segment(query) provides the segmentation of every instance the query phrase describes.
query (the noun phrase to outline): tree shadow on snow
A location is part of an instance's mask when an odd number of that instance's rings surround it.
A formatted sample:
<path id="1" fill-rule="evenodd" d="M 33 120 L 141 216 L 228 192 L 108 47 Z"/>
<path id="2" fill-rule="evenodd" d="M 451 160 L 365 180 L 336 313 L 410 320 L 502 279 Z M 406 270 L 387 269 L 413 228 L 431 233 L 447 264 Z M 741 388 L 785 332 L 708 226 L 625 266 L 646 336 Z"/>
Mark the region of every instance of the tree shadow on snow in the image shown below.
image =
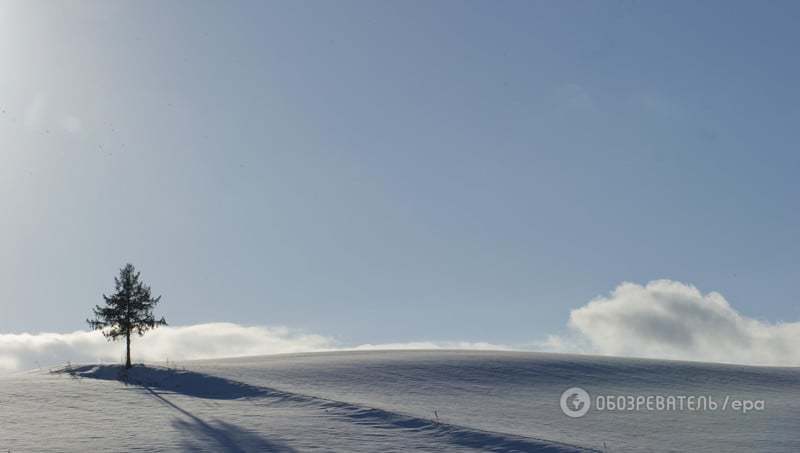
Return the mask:
<path id="1" fill-rule="evenodd" d="M 183 449 L 190 450 L 203 449 L 203 445 L 214 445 L 213 450 L 234 452 L 253 451 L 294 452 L 292 448 L 284 444 L 266 439 L 257 434 L 220 420 L 209 423 L 193 415 L 162 396 L 170 393 L 202 398 L 228 400 L 269 397 L 272 401 L 288 401 L 296 403 L 316 405 L 332 416 L 344 417 L 354 423 L 381 429 L 398 429 L 424 432 L 449 444 L 483 451 L 504 452 L 546 452 L 597 451 L 549 441 L 479 430 L 374 408 L 367 408 L 359 405 L 296 394 L 251 385 L 206 374 L 183 370 L 139 365 L 127 370 L 119 365 L 88 365 L 57 370 L 72 376 L 105 380 L 114 380 L 142 387 L 152 396 L 182 414 L 186 418 L 173 420 L 173 426 L 187 437 Z"/>
<path id="2" fill-rule="evenodd" d="M 127 371 L 122 365 L 88 365 L 66 368 L 56 371 L 76 377 L 119 381 L 125 383 L 193 397 L 230 400 L 243 398 L 264 397 L 271 393 L 266 389 L 248 385 L 244 383 L 226 379 L 202 373 L 171 368 L 136 365 Z"/>
<path id="3" fill-rule="evenodd" d="M 233 424 L 218 420 L 207 422 L 187 411 L 151 389 L 147 388 L 148 392 L 159 401 L 184 415 L 187 419 L 175 419 L 171 425 L 184 436 L 183 450 L 202 450 L 210 447 L 214 451 L 237 452 L 250 452 L 254 451 L 288 453 L 292 453 L 296 451 L 284 443 L 267 439 L 256 433 L 241 428 Z"/>
<path id="4" fill-rule="evenodd" d="M 184 416 L 174 419 L 171 425 L 185 437 L 182 449 L 191 451 L 201 450 L 208 451 L 241 452 L 261 451 L 291 453 L 296 451 L 284 443 L 268 439 L 256 433 L 218 419 L 208 422 L 196 416 L 164 397 L 163 395 L 175 394 L 208 399 L 233 400 L 245 398 L 261 397 L 271 394 L 269 390 L 214 376 L 190 371 L 167 368 L 138 365 L 128 370 L 119 365 L 86 365 L 88 366 L 69 367 L 54 371 L 78 378 L 84 378 L 117 381 L 143 388 L 149 395 Z"/>

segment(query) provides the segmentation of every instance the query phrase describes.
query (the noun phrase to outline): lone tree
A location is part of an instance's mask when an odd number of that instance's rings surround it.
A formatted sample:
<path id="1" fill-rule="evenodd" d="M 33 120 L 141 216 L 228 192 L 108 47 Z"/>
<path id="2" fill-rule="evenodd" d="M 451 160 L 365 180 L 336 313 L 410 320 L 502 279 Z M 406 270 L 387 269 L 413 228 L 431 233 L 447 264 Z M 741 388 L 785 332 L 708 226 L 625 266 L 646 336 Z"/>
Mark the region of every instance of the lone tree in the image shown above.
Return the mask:
<path id="1" fill-rule="evenodd" d="M 126 341 L 126 369 L 131 368 L 131 355 L 130 350 L 131 336 L 134 332 L 141 336 L 150 329 L 167 324 L 164 318 L 156 320 L 153 314 L 154 307 L 159 303 L 161 297 L 151 298 L 151 288 L 140 281 L 140 273 L 136 271 L 133 265 L 129 263 L 121 269 L 119 277 L 115 277 L 116 292 L 109 297 L 103 294 L 106 306 L 102 307 L 98 304 L 93 310 L 96 319 L 86 319 L 90 326 L 95 330 L 101 330 L 104 336 L 110 341 L 114 341 L 123 336 Z"/>

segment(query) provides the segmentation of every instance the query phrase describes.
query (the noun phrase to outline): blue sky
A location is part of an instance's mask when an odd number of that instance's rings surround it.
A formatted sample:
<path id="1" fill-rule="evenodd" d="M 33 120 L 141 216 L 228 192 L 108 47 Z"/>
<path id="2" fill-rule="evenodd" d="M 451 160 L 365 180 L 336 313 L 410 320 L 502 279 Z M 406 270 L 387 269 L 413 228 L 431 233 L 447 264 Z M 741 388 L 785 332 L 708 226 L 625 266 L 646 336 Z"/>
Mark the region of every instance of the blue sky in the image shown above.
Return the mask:
<path id="1" fill-rule="evenodd" d="M 163 301 L 162 313 L 175 325 L 225 321 L 249 325 L 287 325 L 354 343 L 453 339 L 507 343 L 525 343 L 562 330 L 572 311 L 624 281 L 643 283 L 663 277 L 721 293 L 742 315 L 774 323 L 800 319 L 795 289 L 798 280 L 798 134 L 800 65 L 795 58 L 800 8 L 791 2 L 168 2 L 1 2 L 0 14 L 0 332 L 68 331 L 86 328 L 84 320 L 125 261 L 134 262 Z"/>

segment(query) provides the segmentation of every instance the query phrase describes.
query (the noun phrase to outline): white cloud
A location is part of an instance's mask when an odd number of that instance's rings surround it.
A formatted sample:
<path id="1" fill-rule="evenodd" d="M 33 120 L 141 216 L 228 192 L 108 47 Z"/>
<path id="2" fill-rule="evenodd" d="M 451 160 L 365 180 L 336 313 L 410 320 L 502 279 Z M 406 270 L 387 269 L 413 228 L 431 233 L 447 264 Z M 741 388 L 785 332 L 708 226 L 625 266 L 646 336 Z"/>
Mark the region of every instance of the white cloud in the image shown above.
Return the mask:
<path id="1" fill-rule="evenodd" d="M 162 327 L 149 332 L 143 337 L 135 337 L 132 350 L 134 360 L 149 362 L 177 361 L 271 354 L 338 350 L 415 349 L 507 349 L 507 347 L 481 343 L 457 342 L 423 342 L 380 344 L 369 344 L 352 347 L 343 347 L 329 337 L 299 332 L 285 327 L 251 327 L 230 323 L 210 323 L 181 327 Z M 121 362 L 124 357 L 124 345 L 120 342 L 108 342 L 99 332 L 77 331 L 72 333 L 10 334 L 0 334 L 0 371 L 14 371 L 62 364 L 68 361 L 77 363 L 100 362 Z"/>
<path id="2" fill-rule="evenodd" d="M 143 337 L 135 337 L 132 348 L 134 360 L 145 361 L 185 360 L 296 352 L 322 351 L 335 348 L 333 340 L 322 336 L 296 332 L 287 328 L 247 327 L 229 323 L 211 323 L 180 327 L 162 327 L 149 332 Z M 63 363 L 67 361 L 84 362 L 122 361 L 125 346 L 120 342 L 109 342 L 97 331 L 77 331 L 72 333 L 10 334 L 0 334 L 0 371 L 20 370 Z"/>
<path id="3" fill-rule="evenodd" d="M 162 327 L 134 339 L 133 352 L 134 360 L 156 362 L 167 360 L 176 361 L 284 353 L 342 350 L 438 349 L 497 350 L 534 349 L 561 352 L 576 352 L 624 356 L 769 365 L 800 365 L 800 322 L 771 324 L 742 316 L 717 292 L 703 294 L 693 286 L 669 280 L 657 280 L 644 285 L 623 283 L 607 296 L 598 298 L 571 312 L 567 334 L 550 336 L 545 342 L 526 348 L 480 342 L 435 342 L 427 341 L 343 346 L 330 337 L 300 332 L 284 327 L 250 327 L 229 323 L 212 323 L 178 327 Z M 71 333 L 0 334 L 0 371 L 21 370 L 73 362 L 121 362 L 124 352 L 122 343 L 107 342 L 99 332 L 79 331 Z"/>
<path id="4" fill-rule="evenodd" d="M 742 316 L 717 292 L 703 294 L 693 286 L 670 280 L 656 280 L 644 286 L 631 283 L 620 284 L 608 297 L 600 297 L 571 312 L 568 326 L 571 332 L 564 336 L 551 336 L 542 346 L 551 351 L 596 353 L 607 355 L 770 365 L 800 365 L 800 322 L 772 324 Z"/>

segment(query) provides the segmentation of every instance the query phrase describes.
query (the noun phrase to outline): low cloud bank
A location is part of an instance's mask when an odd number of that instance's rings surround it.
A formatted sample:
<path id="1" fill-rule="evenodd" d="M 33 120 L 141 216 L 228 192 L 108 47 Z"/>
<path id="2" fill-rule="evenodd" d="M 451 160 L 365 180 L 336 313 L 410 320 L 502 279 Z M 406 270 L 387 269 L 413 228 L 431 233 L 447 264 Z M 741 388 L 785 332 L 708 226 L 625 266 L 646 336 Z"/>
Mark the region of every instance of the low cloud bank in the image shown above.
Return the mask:
<path id="1" fill-rule="evenodd" d="M 670 280 L 656 280 L 643 286 L 632 283 L 622 283 L 607 296 L 594 299 L 586 305 L 571 312 L 566 335 L 550 337 L 544 345 L 545 349 L 560 352 L 578 352 L 608 355 L 748 364 L 800 366 L 800 322 L 772 324 L 743 316 L 733 309 L 723 296 L 715 292 L 704 294 L 693 286 Z"/>
<path id="2" fill-rule="evenodd" d="M 231 323 L 208 323 L 181 327 L 162 327 L 149 332 L 143 337 L 134 337 L 132 349 L 134 360 L 148 362 L 176 361 L 288 353 L 340 350 L 415 349 L 507 349 L 507 347 L 481 343 L 455 342 L 425 342 L 382 344 L 368 344 L 347 348 L 328 337 L 298 332 L 288 328 L 249 327 Z M 67 363 L 122 362 L 124 358 L 124 342 L 108 342 L 98 331 L 77 331 L 72 333 L 10 334 L 0 334 L 0 372 L 23 370 L 57 365 Z"/>
<path id="3" fill-rule="evenodd" d="M 332 339 L 318 335 L 300 333 L 286 328 L 248 327 L 230 323 L 210 323 L 181 327 L 162 327 L 149 332 L 143 337 L 134 337 L 132 349 L 134 360 L 154 362 L 169 360 L 187 360 L 283 353 L 320 351 L 335 349 L 335 344 Z M 77 331 L 72 333 L 0 334 L 0 371 L 21 370 L 71 362 L 120 362 L 124 357 L 124 342 L 108 342 L 99 331 Z"/>
<path id="4" fill-rule="evenodd" d="M 550 336 L 546 342 L 530 347 L 519 347 L 479 342 L 418 342 L 359 345 L 346 348 L 329 337 L 299 332 L 288 328 L 249 327 L 230 323 L 211 323 L 180 327 L 162 327 L 134 339 L 133 352 L 135 361 L 158 362 L 288 353 L 345 350 L 433 349 L 504 350 L 543 350 L 555 352 L 573 352 L 620 356 L 768 365 L 800 366 L 800 322 L 773 324 L 742 316 L 717 292 L 703 294 L 693 286 L 670 280 L 657 280 L 644 285 L 623 282 L 607 296 L 597 298 L 571 312 L 565 335 Z M 0 372 L 46 367 L 70 362 L 119 362 L 123 361 L 124 347 L 120 342 L 109 342 L 98 332 L 78 331 L 72 333 L 0 334 Z"/>

